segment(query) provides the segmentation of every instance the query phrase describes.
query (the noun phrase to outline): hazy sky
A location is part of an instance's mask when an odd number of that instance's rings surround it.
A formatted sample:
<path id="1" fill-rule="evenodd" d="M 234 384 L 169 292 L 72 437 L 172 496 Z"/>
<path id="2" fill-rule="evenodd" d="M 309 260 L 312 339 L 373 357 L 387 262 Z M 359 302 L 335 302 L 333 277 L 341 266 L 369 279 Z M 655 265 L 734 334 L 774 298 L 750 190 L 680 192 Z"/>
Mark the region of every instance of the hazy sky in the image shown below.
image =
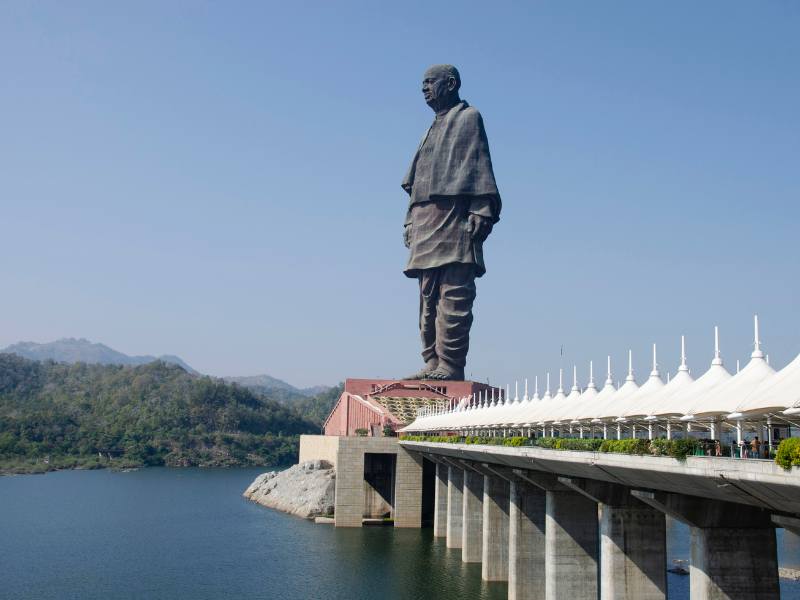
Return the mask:
<path id="1" fill-rule="evenodd" d="M 0 13 L 0 347 L 20 340 L 47 341 L 66 336 L 86 337 L 130 354 L 177 354 L 201 372 L 217 375 L 268 373 L 299 385 L 336 382 L 346 377 L 401 376 L 420 367 L 416 283 L 401 274 L 407 255 L 400 235 L 408 198 L 398 184 L 432 116 L 420 93 L 422 72 L 431 63 L 452 62 L 462 71 L 462 96 L 483 112 L 504 211 L 486 247 L 487 275 L 479 281 L 467 375 L 496 384 L 577 364 L 584 379 L 590 358 L 602 365 L 610 352 L 620 379 L 627 350 L 632 347 L 637 378 L 647 377 L 651 343 L 658 342 L 663 372 L 676 370 L 680 335 L 686 334 L 690 366 L 699 375 L 711 361 L 713 325 L 721 325 L 723 357 L 730 368 L 750 354 L 752 313 L 759 312 L 765 349 L 779 368 L 800 352 L 800 290 L 797 240 L 800 223 L 800 5 L 795 2 L 413 2 L 2 2 Z"/>

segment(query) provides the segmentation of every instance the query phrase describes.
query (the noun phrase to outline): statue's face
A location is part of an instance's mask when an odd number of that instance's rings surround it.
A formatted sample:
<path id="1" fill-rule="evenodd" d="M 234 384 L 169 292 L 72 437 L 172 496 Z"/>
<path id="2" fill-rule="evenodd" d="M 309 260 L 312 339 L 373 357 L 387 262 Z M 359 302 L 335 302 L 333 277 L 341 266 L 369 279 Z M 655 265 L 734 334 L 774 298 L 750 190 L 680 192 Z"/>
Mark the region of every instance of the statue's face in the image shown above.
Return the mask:
<path id="1" fill-rule="evenodd" d="M 426 102 L 430 107 L 435 107 L 441 99 L 445 98 L 455 90 L 456 84 L 455 78 L 443 71 L 436 69 L 431 69 L 426 71 L 423 77 L 422 88 L 423 95 Z"/>

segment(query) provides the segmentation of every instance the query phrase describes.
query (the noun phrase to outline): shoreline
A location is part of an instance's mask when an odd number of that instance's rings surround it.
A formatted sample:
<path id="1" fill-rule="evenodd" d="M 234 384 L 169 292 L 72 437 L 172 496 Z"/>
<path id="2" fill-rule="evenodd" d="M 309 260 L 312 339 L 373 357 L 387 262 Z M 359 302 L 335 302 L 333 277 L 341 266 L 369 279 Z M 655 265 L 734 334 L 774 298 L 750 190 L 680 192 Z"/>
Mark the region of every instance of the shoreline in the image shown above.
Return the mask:
<path id="1" fill-rule="evenodd" d="M 151 465 L 126 462 L 118 464 L 113 464 L 113 459 L 110 464 L 92 463 L 94 464 L 56 465 L 39 464 L 46 468 L 20 468 L 28 465 L 8 466 L 0 463 L 0 477 L 9 477 L 31 475 L 42 475 L 62 471 L 76 471 L 109 470 L 119 472 L 127 472 L 150 468 L 185 469 L 191 468 L 210 469 L 230 469 L 253 468 L 263 468 L 275 470 L 283 470 L 290 467 L 295 463 L 271 464 L 255 464 L 251 463 L 235 464 L 212 464 L 182 465 Z"/>

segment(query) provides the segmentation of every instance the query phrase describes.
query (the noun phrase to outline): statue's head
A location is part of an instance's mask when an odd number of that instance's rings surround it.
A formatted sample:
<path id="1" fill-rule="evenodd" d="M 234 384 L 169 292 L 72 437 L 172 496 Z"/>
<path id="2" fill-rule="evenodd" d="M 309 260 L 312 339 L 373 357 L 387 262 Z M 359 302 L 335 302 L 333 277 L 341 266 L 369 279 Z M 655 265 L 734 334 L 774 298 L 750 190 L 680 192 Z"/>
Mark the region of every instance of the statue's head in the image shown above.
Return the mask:
<path id="1" fill-rule="evenodd" d="M 459 99 L 459 90 L 461 83 L 460 75 L 456 67 L 446 64 L 430 66 L 425 72 L 423 78 L 422 91 L 426 102 L 433 110 L 438 112 L 440 109 L 454 105 Z"/>

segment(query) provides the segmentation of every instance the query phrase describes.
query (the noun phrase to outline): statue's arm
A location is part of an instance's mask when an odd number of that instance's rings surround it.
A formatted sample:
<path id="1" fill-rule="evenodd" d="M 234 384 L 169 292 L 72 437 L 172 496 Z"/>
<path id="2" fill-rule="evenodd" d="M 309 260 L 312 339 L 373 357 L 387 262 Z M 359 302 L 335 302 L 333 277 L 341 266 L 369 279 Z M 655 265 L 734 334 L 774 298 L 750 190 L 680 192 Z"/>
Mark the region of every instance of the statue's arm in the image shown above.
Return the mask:
<path id="1" fill-rule="evenodd" d="M 411 213 L 411 209 L 409 206 L 404 223 L 403 240 L 404 244 L 406 248 L 410 248 L 411 242 L 411 230 L 412 224 Z"/>
<path id="2" fill-rule="evenodd" d="M 470 200 L 470 205 L 468 208 L 468 225 L 472 238 L 477 241 L 484 241 L 492 231 L 494 223 L 498 222 L 496 198 L 490 196 L 476 196 Z"/>

